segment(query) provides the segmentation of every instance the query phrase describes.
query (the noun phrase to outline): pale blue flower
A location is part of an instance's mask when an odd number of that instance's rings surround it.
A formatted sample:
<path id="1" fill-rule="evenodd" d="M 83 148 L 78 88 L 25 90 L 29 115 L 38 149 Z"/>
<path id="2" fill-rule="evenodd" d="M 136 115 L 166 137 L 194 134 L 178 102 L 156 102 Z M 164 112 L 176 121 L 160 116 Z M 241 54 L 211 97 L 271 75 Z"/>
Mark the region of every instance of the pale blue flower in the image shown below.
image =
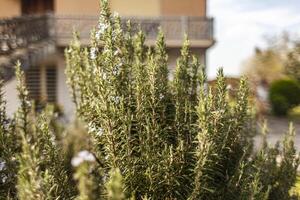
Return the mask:
<path id="1" fill-rule="evenodd" d="M 84 150 L 80 152 L 73 158 L 72 158 L 71 162 L 72 166 L 77 167 L 84 162 L 95 162 L 95 158 L 93 154 L 86 150 Z"/>

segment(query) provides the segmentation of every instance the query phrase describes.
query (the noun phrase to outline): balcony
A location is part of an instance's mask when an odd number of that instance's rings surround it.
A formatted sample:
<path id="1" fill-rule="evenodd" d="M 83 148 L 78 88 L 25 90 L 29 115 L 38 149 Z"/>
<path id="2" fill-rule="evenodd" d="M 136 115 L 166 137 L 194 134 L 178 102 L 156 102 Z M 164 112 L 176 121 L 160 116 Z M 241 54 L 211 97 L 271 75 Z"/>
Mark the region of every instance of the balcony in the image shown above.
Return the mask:
<path id="1" fill-rule="evenodd" d="M 13 67 L 16 61 L 19 60 L 22 62 L 22 66 L 25 68 L 35 64 L 46 57 L 50 53 L 55 51 L 55 44 L 49 27 L 53 26 L 50 15 L 37 15 L 33 16 L 25 16 L 13 18 L 5 19 L 0 19 L 0 66 L 5 79 L 9 79 L 14 73 L 14 69 Z"/>
<path id="2" fill-rule="evenodd" d="M 197 17 L 192 17 L 181 16 L 177 17 L 165 17 L 149 18 L 151 17 L 143 18 L 138 17 L 126 18 L 122 18 L 122 22 L 125 24 L 129 19 L 132 24 L 133 30 L 137 30 L 139 26 L 146 33 L 147 37 L 146 43 L 150 45 L 155 44 L 155 40 L 158 32 L 158 28 L 161 27 L 164 33 L 166 38 L 166 42 L 168 47 L 180 47 L 182 44 L 182 40 L 185 33 L 188 34 L 192 47 L 208 48 L 214 44 L 213 31 L 213 18 Z M 94 16 L 55 16 L 55 29 L 56 41 L 58 46 L 64 46 L 68 45 L 72 36 L 72 30 L 74 29 L 80 32 L 81 38 L 83 44 L 89 44 L 90 30 L 97 25 L 98 17 Z"/>
<path id="3" fill-rule="evenodd" d="M 33 16 L 27 16 L 19 17 L 8 19 L 0 19 L 0 55 L 10 54 L 17 49 L 28 47 L 29 45 L 40 42 L 43 40 L 46 40 L 50 38 L 49 29 L 50 24 L 49 23 L 49 16 L 45 15 L 37 15 Z"/>
<path id="4" fill-rule="evenodd" d="M 67 46 L 72 38 L 72 32 L 74 28 L 80 32 L 83 44 L 89 44 L 90 30 L 97 25 L 98 17 L 94 16 L 69 16 L 47 15 L 40 15 L 38 16 L 24 16 L 16 18 L 0 20 L 0 56 L 11 54 L 15 51 L 21 49 L 25 49 L 34 44 L 37 44 L 43 41 L 55 41 L 57 46 Z M 213 18 L 195 17 L 186 17 L 169 17 L 147 18 L 122 18 L 124 24 L 129 20 L 131 21 L 134 32 L 140 27 L 147 34 L 147 42 L 149 45 L 153 45 L 157 36 L 158 28 L 161 27 L 166 37 L 166 42 L 168 47 L 178 47 L 182 45 L 182 41 L 184 33 L 188 34 L 192 47 L 198 47 L 207 48 L 213 45 L 214 41 L 213 34 Z"/>
<path id="5" fill-rule="evenodd" d="M 25 68 L 38 62 L 46 57 L 51 53 L 55 52 L 56 47 L 63 47 L 67 46 L 72 38 L 72 32 L 74 28 L 80 32 L 83 45 L 89 44 L 90 30 L 97 25 L 98 20 L 98 16 L 69 16 L 47 15 L 37 15 L 35 16 L 25 16 L 14 18 L 0 20 L 0 67 L 5 68 L 4 73 L 12 74 L 12 67 L 16 60 L 21 60 Z M 213 31 L 213 19 L 201 17 L 168 17 L 146 18 L 123 18 L 123 24 L 130 20 L 132 24 L 133 31 L 137 31 L 140 26 L 147 36 L 146 44 L 154 46 L 159 27 L 161 27 L 166 37 L 166 42 L 168 47 L 180 47 L 182 44 L 182 40 L 185 33 L 188 34 L 192 47 L 204 48 L 208 48 L 214 44 Z"/>

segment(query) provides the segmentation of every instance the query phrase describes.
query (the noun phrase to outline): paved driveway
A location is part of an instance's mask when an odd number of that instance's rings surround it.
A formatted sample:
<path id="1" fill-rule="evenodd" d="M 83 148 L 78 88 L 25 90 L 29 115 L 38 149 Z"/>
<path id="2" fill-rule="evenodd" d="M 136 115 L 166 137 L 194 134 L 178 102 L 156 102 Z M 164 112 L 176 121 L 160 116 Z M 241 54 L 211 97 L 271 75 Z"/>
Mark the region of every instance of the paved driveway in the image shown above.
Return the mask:
<path id="1" fill-rule="evenodd" d="M 280 118 L 271 116 L 267 116 L 266 118 L 268 123 L 269 131 L 268 138 L 268 142 L 271 144 L 275 144 L 278 140 L 282 140 L 283 137 L 285 132 L 288 130 L 290 120 L 286 118 Z M 298 151 L 300 151 L 300 122 L 299 120 L 295 121 L 292 120 L 293 123 L 296 130 L 295 145 Z M 255 139 L 256 146 L 260 144 L 261 140 L 261 136 L 256 136 Z"/>

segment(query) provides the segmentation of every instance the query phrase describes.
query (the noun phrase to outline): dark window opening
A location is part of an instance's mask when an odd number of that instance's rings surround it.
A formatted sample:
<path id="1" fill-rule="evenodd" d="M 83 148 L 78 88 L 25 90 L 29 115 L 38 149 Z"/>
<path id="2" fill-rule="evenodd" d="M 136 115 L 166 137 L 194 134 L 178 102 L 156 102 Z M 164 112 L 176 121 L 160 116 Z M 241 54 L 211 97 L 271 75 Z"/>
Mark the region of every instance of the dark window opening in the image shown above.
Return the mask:
<path id="1" fill-rule="evenodd" d="M 57 82 L 56 77 L 57 77 L 56 72 L 56 68 L 54 67 L 50 67 L 46 69 L 46 78 L 47 94 L 47 101 L 51 103 L 56 103 L 56 87 L 57 89 L 56 82 Z"/>
<path id="2" fill-rule="evenodd" d="M 26 83 L 27 89 L 29 92 L 29 97 L 30 99 L 38 102 L 39 100 L 40 102 L 40 97 L 41 95 L 40 90 L 41 92 L 40 84 L 41 80 L 40 79 L 40 69 L 37 67 L 32 67 L 27 70 L 26 71 L 25 75 L 26 79 Z"/>
<path id="3" fill-rule="evenodd" d="M 27 89 L 29 93 L 29 98 L 35 102 L 37 108 L 39 108 L 47 102 L 49 103 L 56 104 L 57 96 L 57 70 L 55 66 L 48 66 L 44 68 L 39 67 L 35 66 L 37 67 L 32 67 L 27 70 L 25 74 L 26 82 Z"/>
<path id="4" fill-rule="evenodd" d="M 21 8 L 23 16 L 24 15 L 41 14 L 49 13 L 54 11 L 54 0 L 22 0 Z"/>

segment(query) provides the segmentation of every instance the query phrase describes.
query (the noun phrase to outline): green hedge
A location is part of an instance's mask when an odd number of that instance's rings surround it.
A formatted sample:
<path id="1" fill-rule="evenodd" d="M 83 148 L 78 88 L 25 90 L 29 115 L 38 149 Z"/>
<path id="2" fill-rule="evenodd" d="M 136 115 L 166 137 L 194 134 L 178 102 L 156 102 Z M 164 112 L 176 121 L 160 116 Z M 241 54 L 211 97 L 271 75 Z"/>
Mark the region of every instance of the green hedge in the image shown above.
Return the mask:
<path id="1" fill-rule="evenodd" d="M 289 109 L 293 108 L 293 107 L 298 105 L 300 102 L 300 87 L 299 83 L 295 80 L 289 79 L 284 79 L 273 82 L 272 84 L 271 84 L 269 96 L 270 101 L 274 114 L 279 116 L 286 115 Z"/>

